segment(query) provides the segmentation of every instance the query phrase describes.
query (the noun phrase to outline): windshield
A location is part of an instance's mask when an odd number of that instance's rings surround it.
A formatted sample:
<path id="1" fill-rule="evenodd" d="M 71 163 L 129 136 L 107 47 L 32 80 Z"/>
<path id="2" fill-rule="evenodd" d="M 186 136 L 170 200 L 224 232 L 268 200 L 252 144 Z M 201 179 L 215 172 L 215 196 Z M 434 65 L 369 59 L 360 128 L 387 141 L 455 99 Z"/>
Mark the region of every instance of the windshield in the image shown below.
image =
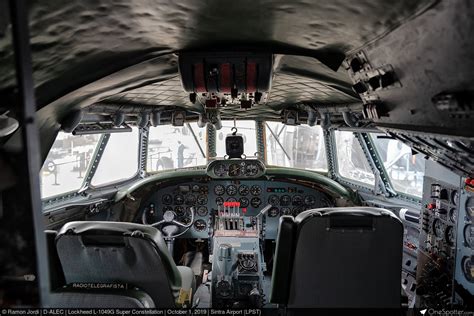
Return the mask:
<path id="1" fill-rule="evenodd" d="M 44 163 L 40 173 L 41 193 L 42 198 L 46 198 L 65 193 L 76 191 L 80 189 L 96 148 L 102 135 L 86 135 L 76 136 L 62 132 L 59 132 L 55 141 Z"/>
<path id="2" fill-rule="evenodd" d="M 375 185 L 375 177 L 359 142 L 353 132 L 341 131 L 335 131 L 335 136 L 338 173 L 343 177 L 347 179 L 371 185 Z"/>
<path id="3" fill-rule="evenodd" d="M 323 129 L 319 126 L 310 127 L 306 125 L 292 126 L 285 125 L 279 122 L 265 122 L 266 134 L 266 157 L 268 165 L 272 165 L 322 171 L 327 171 L 327 160 L 324 142 Z"/>
<path id="4" fill-rule="evenodd" d="M 147 161 L 147 172 L 152 172 L 177 168 L 189 167 L 205 165 L 207 161 L 206 156 L 207 147 L 206 134 L 206 128 L 199 128 L 195 122 L 191 123 L 187 123 L 181 127 L 177 127 L 170 125 L 162 125 L 155 127 L 150 127 L 149 131 Z"/>
<path id="5" fill-rule="evenodd" d="M 138 128 L 132 126 L 132 132 L 116 133 L 111 134 L 91 182 L 91 186 L 100 186 L 132 178 L 138 171 L 138 151 L 139 145 Z"/>

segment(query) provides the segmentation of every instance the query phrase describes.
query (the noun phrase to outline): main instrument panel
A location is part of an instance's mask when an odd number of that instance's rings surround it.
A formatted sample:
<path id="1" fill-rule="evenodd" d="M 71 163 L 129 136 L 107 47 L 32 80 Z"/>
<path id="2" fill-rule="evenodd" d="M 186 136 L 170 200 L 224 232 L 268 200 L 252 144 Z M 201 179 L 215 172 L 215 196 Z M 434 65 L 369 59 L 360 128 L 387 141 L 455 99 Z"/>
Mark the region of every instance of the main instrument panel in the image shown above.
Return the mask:
<path id="1" fill-rule="evenodd" d="M 174 211 L 181 222 L 189 223 L 191 216 L 191 207 L 194 206 L 196 211 L 193 226 L 183 237 L 188 238 L 207 238 L 211 232 L 213 213 L 226 202 L 240 202 L 241 211 L 248 216 L 256 216 L 262 208 L 269 204 L 273 205 L 266 215 L 265 239 L 276 239 L 280 215 L 296 215 L 308 209 L 333 206 L 334 202 L 331 197 L 317 189 L 303 185 L 282 181 L 256 180 L 203 180 L 191 181 L 169 184 L 161 188 L 150 197 L 145 204 L 138 221 L 149 224 L 161 220 L 163 212 Z"/>

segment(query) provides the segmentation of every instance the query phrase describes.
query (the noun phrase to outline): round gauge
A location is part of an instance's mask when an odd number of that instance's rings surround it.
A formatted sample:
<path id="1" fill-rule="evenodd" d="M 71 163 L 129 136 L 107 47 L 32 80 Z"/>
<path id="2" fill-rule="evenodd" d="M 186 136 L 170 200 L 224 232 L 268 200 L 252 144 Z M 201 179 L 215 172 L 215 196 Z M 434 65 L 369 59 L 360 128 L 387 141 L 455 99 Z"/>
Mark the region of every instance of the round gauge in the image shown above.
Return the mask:
<path id="1" fill-rule="evenodd" d="M 248 198 L 244 197 L 242 197 L 239 199 L 240 205 L 241 208 L 245 208 L 249 206 L 249 202 L 250 203 Z"/>
<path id="2" fill-rule="evenodd" d="M 186 215 L 185 214 L 185 208 L 182 206 L 176 206 L 174 209 L 174 211 L 178 217 Z"/>
<path id="3" fill-rule="evenodd" d="M 165 206 L 162 211 L 163 213 L 163 214 L 168 211 L 173 211 L 173 208 L 170 206 Z"/>
<path id="4" fill-rule="evenodd" d="M 249 191 L 249 187 L 246 185 L 240 185 L 238 189 L 240 195 L 244 196 L 248 195 L 250 190 Z"/>
<path id="5" fill-rule="evenodd" d="M 474 264 L 471 260 L 471 257 L 465 256 L 462 260 L 461 262 L 462 268 L 463 273 L 466 279 L 470 282 L 474 282 Z"/>
<path id="6" fill-rule="evenodd" d="M 294 195 L 292 199 L 292 202 L 293 206 L 299 206 L 303 204 L 303 197 L 300 195 Z"/>
<path id="7" fill-rule="evenodd" d="M 296 216 L 301 213 L 305 211 L 305 208 L 300 206 L 296 207 L 294 207 L 292 212 L 294 216 Z"/>
<path id="8" fill-rule="evenodd" d="M 234 197 L 228 197 L 226 200 L 226 202 L 237 202 L 237 199 Z"/>
<path id="9" fill-rule="evenodd" d="M 456 223 L 457 217 L 457 212 L 455 208 L 451 208 L 448 215 L 450 220 L 452 221 L 450 222 Z"/>
<path id="10" fill-rule="evenodd" d="M 451 203 L 455 205 L 457 205 L 459 198 L 459 194 L 457 190 L 453 190 L 451 193 Z"/>
<path id="11" fill-rule="evenodd" d="M 203 205 L 207 204 L 207 202 L 208 200 L 206 195 L 198 195 L 197 200 L 197 204 L 199 205 Z"/>
<path id="12" fill-rule="evenodd" d="M 278 208 L 276 207 L 272 207 L 268 212 L 268 216 L 271 217 L 275 217 L 279 216 L 280 212 Z"/>
<path id="13" fill-rule="evenodd" d="M 283 195 L 282 197 L 281 195 L 280 201 L 280 205 L 282 206 L 286 206 L 290 205 L 291 201 L 291 197 L 288 195 Z"/>
<path id="14" fill-rule="evenodd" d="M 219 196 L 224 194 L 225 192 L 226 191 L 224 186 L 219 184 L 214 187 L 214 193 Z"/>
<path id="15" fill-rule="evenodd" d="M 223 205 L 224 201 L 225 200 L 221 197 L 217 197 L 215 201 L 216 203 L 216 205 Z"/>
<path id="16" fill-rule="evenodd" d="M 218 177 L 222 177 L 226 176 L 227 172 L 226 166 L 223 164 L 216 164 L 218 165 L 214 166 L 214 174 Z"/>
<path id="17" fill-rule="evenodd" d="M 310 207 L 314 205 L 316 201 L 314 196 L 310 195 L 306 196 L 305 195 L 304 202 L 305 205 Z"/>
<path id="18" fill-rule="evenodd" d="M 473 217 L 474 219 L 474 197 L 469 197 L 466 202 L 465 207 L 467 216 L 472 219 Z"/>
<path id="19" fill-rule="evenodd" d="M 257 197 L 253 197 L 250 202 L 251 206 L 255 208 L 258 208 L 259 207 L 261 203 L 261 199 Z"/>
<path id="20" fill-rule="evenodd" d="M 290 208 L 288 207 L 284 207 L 282 208 L 281 209 L 281 215 L 292 215 L 292 212 Z"/>
<path id="21" fill-rule="evenodd" d="M 274 194 L 273 194 L 268 197 L 268 204 L 271 204 L 273 206 L 278 206 L 280 200 L 278 196 Z"/>
<path id="22" fill-rule="evenodd" d="M 195 192 L 199 192 L 201 188 L 200 187 L 200 186 L 196 184 L 192 186 L 192 191 Z"/>
<path id="23" fill-rule="evenodd" d="M 449 226 L 446 228 L 445 237 L 446 242 L 449 246 L 453 246 L 454 245 L 456 236 L 455 235 L 453 226 Z"/>
<path id="24" fill-rule="evenodd" d="M 231 196 L 235 195 L 236 194 L 238 190 L 236 186 L 234 185 L 228 185 L 226 189 L 226 193 Z"/>
<path id="25" fill-rule="evenodd" d="M 182 205 L 184 202 L 184 196 L 180 194 L 178 194 L 174 196 L 174 204 L 178 205 Z"/>
<path id="26" fill-rule="evenodd" d="M 258 174 L 259 170 L 259 168 L 257 164 L 255 163 L 248 163 L 245 169 L 245 175 L 248 176 L 256 176 Z"/>
<path id="27" fill-rule="evenodd" d="M 229 167 L 228 175 L 232 177 L 236 177 L 241 175 L 241 170 L 242 172 L 241 165 L 237 163 L 232 163 L 234 164 L 230 164 Z"/>
<path id="28" fill-rule="evenodd" d="M 172 204 L 173 200 L 173 198 L 170 194 L 167 194 L 163 195 L 162 199 L 162 203 L 166 205 L 168 205 Z"/>
<path id="29" fill-rule="evenodd" d="M 253 185 L 250 189 L 250 193 L 255 196 L 260 195 L 262 191 L 261 187 L 257 185 Z"/>
<path id="30" fill-rule="evenodd" d="M 239 259 L 239 264 L 243 270 L 250 271 L 255 269 L 257 263 L 256 262 L 253 257 L 247 257 L 247 256 Z"/>
<path id="31" fill-rule="evenodd" d="M 466 225 L 464 229 L 464 238 L 466 246 L 471 247 L 469 248 L 474 249 L 474 226 L 471 224 L 467 225 Z"/>
<path id="32" fill-rule="evenodd" d="M 208 211 L 207 207 L 203 206 L 201 206 L 196 210 L 197 214 L 198 215 L 203 217 L 208 215 Z"/>
<path id="33" fill-rule="evenodd" d="M 194 229 L 199 232 L 205 231 L 207 229 L 207 225 L 205 221 L 201 219 L 197 219 L 193 224 Z"/>
<path id="34" fill-rule="evenodd" d="M 185 204 L 188 205 L 195 205 L 196 201 L 196 197 L 194 195 L 190 194 L 188 194 L 187 196 L 186 194 L 185 200 Z"/>
<path id="35" fill-rule="evenodd" d="M 433 223 L 433 231 L 434 235 L 438 238 L 442 238 L 444 237 L 443 233 L 444 233 L 443 225 L 440 219 L 435 219 Z"/>

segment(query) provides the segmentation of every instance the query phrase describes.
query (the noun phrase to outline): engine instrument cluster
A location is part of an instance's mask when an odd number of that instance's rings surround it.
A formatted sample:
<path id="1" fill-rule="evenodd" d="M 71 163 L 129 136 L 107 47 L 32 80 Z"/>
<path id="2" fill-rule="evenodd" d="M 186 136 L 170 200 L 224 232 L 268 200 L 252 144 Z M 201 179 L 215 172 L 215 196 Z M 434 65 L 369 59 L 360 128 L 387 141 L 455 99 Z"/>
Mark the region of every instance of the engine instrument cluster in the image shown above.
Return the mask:
<path id="1" fill-rule="evenodd" d="M 215 178 L 223 179 L 228 178 L 257 178 L 262 176 L 265 172 L 265 167 L 263 163 L 259 160 L 253 159 L 247 159 L 243 160 L 239 159 L 233 159 L 229 160 L 218 160 L 214 161 L 209 164 L 207 169 L 207 173 L 210 177 Z"/>
<path id="2" fill-rule="evenodd" d="M 218 209 L 223 206 L 225 202 L 240 202 L 240 208 L 246 216 L 256 216 L 262 208 L 269 204 L 273 206 L 266 215 L 265 225 L 266 239 L 276 239 L 280 215 L 291 215 L 295 216 L 308 209 L 333 206 L 334 202 L 329 196 L 319 190 L 298 184 L 281 181 L 251 180 L 242 180 L 207 180 L 171 184 L 161 188 L 150 196 L 140 216 L 141 222 L 150 223 L 160 221 L 165 211 L 174 211 L 181 222 L 188 223 L 191 217 L 190 209 L 193 205 L 196 210 L 193 226 L 183 237 L 188 238 L 208 238 L 212 234 L 213 216 Z"/>

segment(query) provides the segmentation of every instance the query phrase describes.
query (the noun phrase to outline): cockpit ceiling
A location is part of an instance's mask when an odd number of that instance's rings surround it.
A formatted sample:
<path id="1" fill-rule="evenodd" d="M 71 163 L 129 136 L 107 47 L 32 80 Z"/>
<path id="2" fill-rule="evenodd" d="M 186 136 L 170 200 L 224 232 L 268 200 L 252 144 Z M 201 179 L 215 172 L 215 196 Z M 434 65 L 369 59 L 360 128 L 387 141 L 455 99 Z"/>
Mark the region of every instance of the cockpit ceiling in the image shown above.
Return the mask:
<path id="1" fill-rule="evenodd" d="M 334 65 L 335 52 L 343 54 L 378 38 L 428 7 L 435 1 L 398 1 L 394 3 L 374 0 L 356 1 L 254 1 L 248 0 L 223 3 L 217 0 L 205 1 L 150 1 L 144 0 L 90 1 L 32 1 L 30 8 L 30 23 L 34 76 L 41 105 L 49 103 L 63 95 L 107 75 L 156 55 L 186 49 L 208 48 L 217 50 L 244 46 L 256 50 L 261 49 L 283 54 L 294 55 L 306 54 L 314 56 L 327 65 Z M 14 86 L 13 57 L 10 33 L 5 22 L 0 20 L 0 90 Z"/>

